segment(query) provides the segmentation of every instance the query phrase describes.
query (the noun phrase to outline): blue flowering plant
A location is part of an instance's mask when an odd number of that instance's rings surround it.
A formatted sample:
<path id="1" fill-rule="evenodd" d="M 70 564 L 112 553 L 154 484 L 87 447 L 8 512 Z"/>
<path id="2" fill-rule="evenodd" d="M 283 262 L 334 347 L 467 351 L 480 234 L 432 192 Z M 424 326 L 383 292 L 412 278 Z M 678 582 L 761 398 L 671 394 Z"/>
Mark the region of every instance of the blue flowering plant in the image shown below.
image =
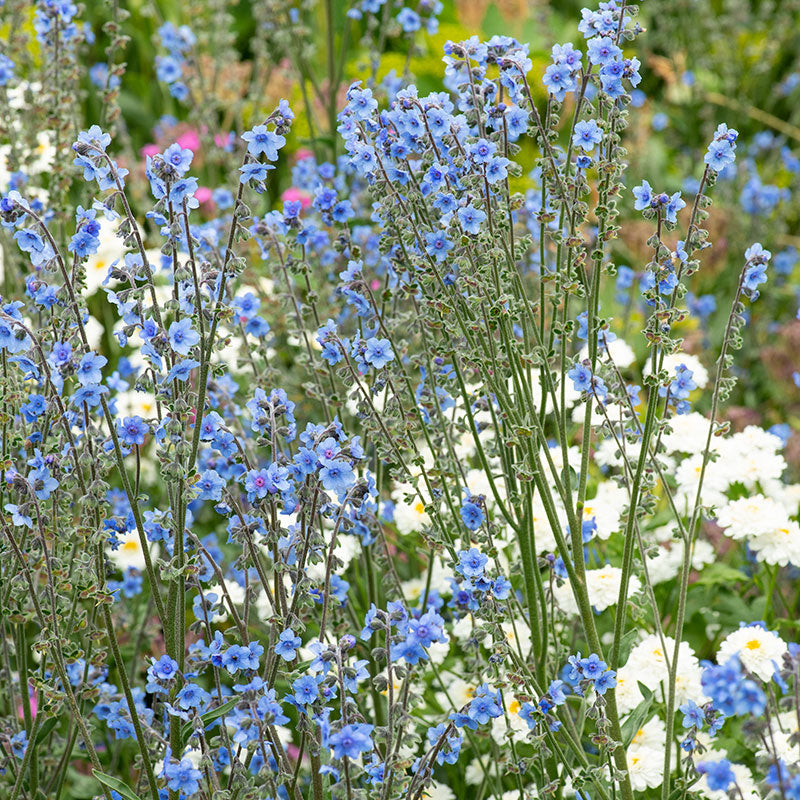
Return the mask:
<path id="1" fill-rule="evenodd" d="M 788 423 L 733 431 L 723 414 L 739 378 L 734 357 L 747 336 L 753 306 L 771 291 L 773 254 L 756 241 L 742 249 L 720 314 L 693 290 L 712 243 L 707 221 L 717 185 L 737 162 L 739 133 L 719 122 L 693 165 L 693 192 L 658 174 L 630 178 L 626 135 L 641 77 L 638 7 L 611 0 L 583 10 L 572 41 L 554 45 L 545 68 L 534 69 L 529 46 L 505 35 L 446 42 L 442 82 L 426 94 L 407 77 L 377 82 L 377 65 L 337 98 L 335 62 L 325 106 L 334 140 L 289 156 L 298 121 L 286 99 L 222 142 L 236 164 L 208 207 L 201 163 L 184 139 L 147 152 L 138 168 L 118 153 L 115 49 L 103 74 L 110 112 L 71 138 L 66 176 L 43 195 L 15 179 L 0 197 L 0 221 L 11 292 L 0 304 L 0 391 L 3 461 L 0 506 L 0 785 L 4 796 L 240 800 L 448 798 L 472 790 L 481 798 L 635 798 L 800 797 L 795 571 L 800 564 L 799 497 L 787 460 Z M 203 108 L 193 28 L 166 23 L 159 28 L 156 75 L 191 117 Z M 392 5 L 363 0 L 346 15 L 377 59 L 380 13 L 407 47 L 435 29 L 440 3 Z M 79 42 L 75 5 L 42 0 L 35 23 L 44 48 Z M 620 242 L 641 230 L 645 257 L 636 270 L 624 263 Z M 13 60 L 0 56 L 0 89 L 20 81 Z M 690 353 L 685 334 L 701 325 L 705 348 Z M 300 23 L 292 8 L 284 35 Z"/>

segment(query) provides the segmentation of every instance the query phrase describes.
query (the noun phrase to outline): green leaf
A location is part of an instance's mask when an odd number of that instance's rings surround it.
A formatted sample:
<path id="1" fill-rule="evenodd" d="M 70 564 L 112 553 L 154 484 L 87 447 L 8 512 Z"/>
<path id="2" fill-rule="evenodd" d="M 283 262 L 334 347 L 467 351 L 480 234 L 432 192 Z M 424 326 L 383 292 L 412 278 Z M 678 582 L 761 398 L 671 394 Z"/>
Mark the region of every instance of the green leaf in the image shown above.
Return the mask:
<path id="1" fill-rule="evenodd" d="M 625 663 L 627 660 L 634 645 L 639 637 L 639 630 L 633 629 L 624 634 L 620 643 L 620 650 L 619 663 Z"/>
<path id="2" fill-rule="evenodd" d="M 233 709 L 242 700 L 237 697 L 227 701 L 222 705 L 215 708 L 201 715 L 201 719 L 204 728 Z M 190 722 L 183 726 L 181 733 L 182 742 L 186 742 L 195 728 Z"/>
<path id="3" fill-rule="evenodd" d="M 644 686 L 640 681 L 638 685 L 642 694 L 645 699 L 633 710 L 630 716 L 623 725 L 622 732 L 624 746 L 628 747 L 646 719 L 653 701 L 654 693 Z"/>
<path id="4" fill-rule="evenodd" d="M 141 800 L 128 785 L 121 780 L 113 776 L 106 774 L 95 769 L 92 774 L 104 785 L 118 792 L 126 800 Z"/>
<path id="5" fill-rule="evenodd" d="M 710 585 L 729 584 L 733 582 L 738 582 L 744 579 L 745 575 L 741 571 L 721 562 L 715 562 L 704 569 L 696 582 L 695 580 L 695 585 Z"/>
<path id="6" fill-rule="evenodd" d="M 42 724 L 37 733 L 35 739 L 35 744 L 39 744 L 56 726 L 59 720 L 55 717 L 50 717 Z"/>

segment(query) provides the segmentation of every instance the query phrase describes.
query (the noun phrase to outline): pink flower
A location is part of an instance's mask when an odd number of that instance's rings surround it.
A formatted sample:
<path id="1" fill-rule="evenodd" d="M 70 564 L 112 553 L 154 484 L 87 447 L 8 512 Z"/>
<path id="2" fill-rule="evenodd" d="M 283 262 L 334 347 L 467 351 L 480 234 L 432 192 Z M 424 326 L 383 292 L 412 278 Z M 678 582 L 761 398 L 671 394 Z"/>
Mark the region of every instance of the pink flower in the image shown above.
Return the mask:
<path id="1" fill-rule="evenodd" d="M 300 748 L 290 742 L 287 747 L 287 754 L 291 760 L 296 761 L 300 753 L 299 749 Z"/>
<path id="2" fill-rule="evenodd" d="M 36 692 L 33 687 L 29 686 L 30 708 L 32 717 L 35 717 L 37 713 L 37 706 L 38 708 Z M 18 715 L 21 719 L 24 718 L 24 710 L 21 703 L 18 707 Z"/>
<path id="3" fill-rule="evenodd" d="M 308 193 L 296 187 L 290 187 L 282 193 L 281 198 L 284 202 L 299 201 L 304 209 L 309 207 L 311 204 L 311 198 Z"/>
<path id="4" fill-rule="evenodd" d="M 295 156 L 296 160 L 299 161 L 309 158 L 313 157 L 313 153 L 310 149 L 306 148 L 301 148 L 296 151 Z"/>
<path id="5" fill-rule="evenodd" d="M 207 187 L 200 187 L 195 191 L 194 195 L 198 202 L 202 204 L 206 203 L 210 201 L 212 196 L 212 190 Z"/>
<path id="6" fill-rule="evenodd" d="M 142 147 L 140 151 L 142 157 L 152 157 L 160 152 L 159 146 L 154 143 L 150 143 Z"/>
<path id="7" fill-rule="evenodd" d="M 376 279 L 374 279 L 371 283 L 371 289 L 374 291 L 380 290 L 381 284 L 380 280 Z"/>
<path id="8" fill-rule="evenodd" d="M 196 131 L 189 129 L 178 137 L 177 142 L 181 147 L 192 150 L 194 153 L 200 149 L 200 140 Z"/>
<path id="9" fill-rule="evenodd" d="M 231 146 L 235 138 L 233 133 L 231 132 L 225 134 L 215 134 L 214 138 L 214 142 L 217 146 L 221 148 L 226 149 Z"/>

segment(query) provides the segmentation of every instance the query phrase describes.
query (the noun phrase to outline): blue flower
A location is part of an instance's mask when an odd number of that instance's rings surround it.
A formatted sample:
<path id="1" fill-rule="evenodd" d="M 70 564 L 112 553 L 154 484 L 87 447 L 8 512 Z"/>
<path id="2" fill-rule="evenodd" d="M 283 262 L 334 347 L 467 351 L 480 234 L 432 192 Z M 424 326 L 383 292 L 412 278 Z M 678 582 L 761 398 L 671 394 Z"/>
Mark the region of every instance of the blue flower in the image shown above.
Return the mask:
<path id="1" fill-rule="evenodd" d="M 203 500 L 207 500 L 220 501 L 222 497 L 222 491 L 225 486 L 225 481 L 216 470 L 210 469 L 204 471 L 200 476 L 195 486 L 199 489 L 198 499 Z"/>
<path id="2" fill-rule="evenodd" d="M 607 689 L 615 687 L 617 682 L 616 679 L 616 673 L 612 670 L 606 670 L 594 680 L 594 687 L 597 694 L 604 695 Z"/>
<path id="3" fill-rule="evenodd" d="M 387 339 L 380 339 L 373 337 L 366 340 L 365 345 L 364 360 L 377 369 L 381 369 L 394 360 L 395 356 L 391 347 L 391 342 Z"/>
<path id="4" fill-rule="evenodd" d="M 288 478 L 288 470 L 273 463 L 265 468 L 248 470 L 245 477 L 245 488 L 251 501 L 256 498 L 262 499 L 269 494 L 275 494 L 289 488 Z"/>
<path id="5" fill-rule="evenodd" d="M 344 757 L 357 758 L 363 753 L 372 750 L 371 734 L 374 726 L 361 723 L 354 723 L 343 726 L 341 730 L 329 737 L 328 742 L 333 751 L 333 757 L 338 759 Z"/>
<path id="6" fill-rule="evenodd" d="M 201 362 L 191 359 L 183 359 L 183 360 L 175 364 L 167 376 L 166 381 L 169 382 L 173 380 L 186 381 L 189 377 L 193 369 L 199 366 Z"/>
<path id="7" fill-rule="evenodd" d="M 572 142 L 576 147 L 580 147 L 587 152 L 592 152 L 595 146 L 601 142 L 603 137 L 603 131 L 594 119 L 591 120 L 581 121 L 575 125 Z"/>
<path id="8" fill-rule="evenodd" d="M 623 54 L 619 47 L 615 45 L 613 39 L 608 36 L 600 36 L 592 39 L 588 42 L 587 48 L 589 60 L 594 64 L 599 65 L 605 65 L 619 58 Z"/>
<path id="9" fill-rule="evenodd" d="M 476 690 L 476 695 L 469 705 L 467 712 L 468 717 L 479 724 L 486 724 L 492 719 L 501 716 L 503 713 L 499 700 L 499 692 L 494 692 L 490 690 L 486 684 L 484 684 Z"/>
<path id="10" fill-rule="evenodd" d="M 553 95 L 558 102 L 563 102 L 567 92 L 576 90 L 576 81 L 572 71 L 566 64 L 551 64 L 546 69 L 542 81 L 549 94 Z"/>
<path id="11" fill-rule="evenodd" d="M 355 475 L 352 467 L 349 462 L 338 459 L 321 459 L 322 467 L 319 472 L 319 477 L 326 491 L 331 491 L 340 494 L 345 492 L 355 484 Z"/>
<path id="12" fill-rule="evenodd" d="M 418 31 L 421 27 L 421 18 L 418 13 L 407 7 L 403 7 L 398 14 L 396 18 L 402 29 L 406 33 L 412 33 Z"/>
<path id="13" fill-rule="evenodd" d="M 59 482 L 51 476 L 48 468 L 44 466 L 35 470 L 30 474 L 29 479 L 33 487 L 35 495 L 39 500 L 45 500 L 49 499 L 51 493 L 59 486 Z"/>
<path id="14" fill-rule="evenodd" d="M 207 704 L 210 699 L 210 694 L 201 687 L 196 684 L 191 682 L 187 682 L 178 693 L 176 698 L 179 706 L 185 710 L 193 708 L 201 708 Z"/>
<path id="15" fill-rule="evenodd" d="M 179 762 L 172 761 L 164 765 L 164 774 L 167 779 L 167 785 L 170 790 L 188 795 L 196 793 L 199 788 L 199 782 L 202 777 L 200 770 L 196 769 L 189 758 L 184 758 Z"/>
<path id="16" fill-rule="evenodd" d="M 254 157 L 264 154 L 269 161 L 276 161 L 278 157 L 278 152 L 286 143 L 286 139 L 281 135 L 270 130 L 264 125 L 257 125 L 249 131 L 242 134 L 242 139 L 248 143 L 248 152 Z"/>
<path id="17" fill-rule="evenodd" d="M 475 548 L 458 552 L 458 560 L 457 571 L 468 578 L 479 578 L 483 576 L 485 567 L 489 560 L 487 555 L 483 554 Z"/>
<path id="18" fill-rule="evenodd" d="M 200 341 L 200 335 L 192 327 L 192 321 L 189 317 L 182 320 L 173 322 L 169 328 L 168 335 L 170 346 L 172 350 L 183 356 L 188 355 L 192 347 Z"/>
<path id="19" fill-rule="evenodd" d="M 20 512 L 20 507 L 15 504 L 8 503 L 4 505 L 4 509 L 12 515 L 12 524 L 19 527 L 25 526 L 23 527 L 33 528 L 33 522 L 31 517 Z"/>
<path id="20" fill-rule="evenodd" d="M 738 132 L 733 129 L 728 129 L 724 123 L 719 125 L 715 133 L 715 137 L 709 145 L 704 158 L 705 163 L 712 169 L 717 172 L 734 163 L 735 157 L 736 141 L 738 137 Z"/>
<path id="21" fill-rule="evenodd" d="M 10 738 L 10 742 L 13 755 L 18 759 L 23 759 L 28 745 L 27 735 L 25 731 L 21 730 Z"/>
<path id="22" fill-rule="evenodd" d="M 306 705 L 312 703 L 319 695 L 319 691 L 317 682 L 311 675 L 305 675 L 295 680 L 292 684 L 292 688 L 294 692 L 293 698 L 298 705 Z"/>
<path id="23" fill-rule="evenodd" d="M 726 792 L 732 784 L 736 784 L 736 779 L 732 769 L 731 762 L 727 759 L 721 759 L 718 761 L 707 761 L 698 763 L 696 767 L 698 773 L 706 776 L 708 787 L 713 791 L 719 791 Z"/>
<path id="24" fill-rule="evenodd" d="M 363 121 L 369 119 L 376 110 L 378 106 L 377 102 L 373 97 L 372 91 L 368 88 L 364 89 L 359 88 L 360 83 L 356 83 L 351 86 L 347 93 L 347 109 L 352 112 L 356 119 Z"/>
<path id="25" fill-rule="evenodd" d="M 484 518 L 483 510 L 475 502 L 467 501 L 462 504 L 460 512 L 462 520 L 467 528 L 472 531 L 476 530 L 482 525 Z"/>
<path id="26" fill-rule="evenodd" d="M 678 708 L 684 715 L 682 724 L 684 728 L 690 728 L 695 727 L 699 729 L 703 727 L 705 716 L 704 712 L 693 700 L 689 700 Z"/>
<path id="27" fill-rule="evenodd" d="M 301 646 L 302 642 L 301 638 L 295 635 L 291 628 L 283 631 L 280 635 L 278 643 L 274 646 L 274 652 L 286 661 L 291 662 L 295 657 L 297 648 Z"/>
<path id="28" fill-rule="evenodd" d="M 460 223 L 465 232 L 476 236 L 480 231 L 480 226 L 486 218 L 486 214 L 482 210 L 478 209 L 471 205 L 458 209 L 457 215 Z"/>
<path id="29" fill-rule="evenodd" d="M 108 388 L 97 384 L 91 384 L 80 387 L 73 395 L 70 400 L 71 404 L 81 409 L 84 404 L 90 408 L 94 408 L 100 404 L 102 395 L 108 393 Z"/>
<path id="30" fill-rule="evenodd" d="M 668 222 L 675 223 L 677 222 L 677 212 L 686 206 L 686 203 L 681 198 L 680 192 L 675 192 L 669 199 L 665 206 L 665 217 Z"/>
<path id="31" fill-rule="evenodd" d="M 138 445 L 143 445 L 145 437 L 149 430 L 148 424 L 139 416 L 125 418 L 117 421 L 117 428 L 118 434 L 123 443 L 129 446 Z"/>
<path id="32" fill-rule="evenodd" d="M 191 164 L 193 157 L 193 152 L 189 149 L 183 148 L 179 143 L 173 143 L 164 151 L 163 156 L 165 162 L 170 165 L 177 171 L 178 175 L 183 176 L 188 170 Z"/>
<path id="33" fill-rule="evenodd" d="M 107 364 L 107 360 L 104 356 L 96 354 L 92 352 L 87 352 L 81 359 L 76 370 L 76 374 L 79 381 L 83 386 L 94 384 L 99 384 L 102 380 L 102 373 L 101 368 Z"/>
<path id="34" fill-rule="evenodd" d="M 579 363 L 574 366 L 567 374 L 569 378 L 573 381 L 574 389 L 579 392 L 586 391 L 590 391 L 592 386 L 592 372 L 589 366 Z"/>
<path id="35" fill-rule="evenodd" d="M 444 231 L 425 233 L 426 247 L 426 252 L 439 263 L 445 260 L 449 251 L 454 245 L 447 237 Z"/>
<path id="36" fill-rule="evenodd" d="M 240 183 L 262 182 L 266 180 L 268 171 L 273 168 L 269 165 L 258 162 L 251 162 L 239 167 L 241 174 L 240 179 Z"/>
<path id="37" fill-rule="evenodd" d="M 641 184 L 632 190 L 635 198 L 634 210 L 643 210 L 650 207 L 653 201 L 653 195 L 652 188 L 647 180 L 643 180 Z"/>

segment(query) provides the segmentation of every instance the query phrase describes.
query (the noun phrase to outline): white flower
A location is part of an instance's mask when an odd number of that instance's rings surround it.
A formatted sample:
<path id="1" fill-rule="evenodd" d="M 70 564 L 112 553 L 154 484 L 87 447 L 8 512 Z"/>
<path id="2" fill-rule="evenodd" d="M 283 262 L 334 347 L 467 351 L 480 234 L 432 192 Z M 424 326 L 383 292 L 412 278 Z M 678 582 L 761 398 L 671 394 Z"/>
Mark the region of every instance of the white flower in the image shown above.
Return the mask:
<path id="1" fill-rule="evenodd" d="M 620 517 L 629 504 L 629 498 L 628 491 L 623 487 L 619 486 L 613 481 L 603 481 L 598 486 L 594 497 L 586 501 L 583 511 L 583 521 L 594 519 L 597 527 L 596 534 L 599 539 L 606 540 L 615 532 L 620 530 Z"/>
<path id="2" fill-rule="evenodd" d="M 97 252 L 89 256 L 85 264 L 87 288 L 87 295 L 92 295 L 100 288 L 107 276 L 110 266 L 116 261 L 120 260 L 124 257 L 126 250 L 122 240 L 116 236 L 117 223 L 111 222 L 100 216 L 99 220 L 100 230 L 98 235 L 99 245 Z"/>
<path id="3" fill-rule="evenodd" d="M 145 419 L 150 419 L 157 416 L 157 406 L 155 397 L 152 393 L 146 392 L 141 392 L 134 389 L 119 392 L 115 397 L 118 411 L 120 417 L 133 416 L 139 416 Z"/>
<path id="4" fill-rule="evenodd" d="M 634 670 L 626 665 L 618 669 L 616 677 L 617 683 L 615 689 L 616 699 L 618 707 L 619 713 L 624 715 L 638 706 L 644 699 L 638 685 Z"/>
<path id="5" fill-rule="evenodd" d="M 675 639 L 668 636 L 660 637 L 656 634 L 650 634 L 633 648 L 624 667 L 618 671 L 618 686 L 621 673 L 626 683 L 624 696 L 631 698 L 626 702 L 627 711 L 636 706 L 635 699 L 642 700 L 636 684 L 640 682 L 653 692 L 661 687 L 665 689 L 669 676 L 667 665 L 674 656 Z M 679 704 L 691 699 L 698 703 L 706 702 L 701 685 L 701 669 L 699 662 L 690 645 L 682 640 L 679 652 L 676 679 L 676 699 Z M 627 707 L 627 702 L 633 702 L 631 706 Z"/>
<path id="6" fill-rule="evenodd" d="M 113 564 L 123 571 L 128 568 L 134 568 L 140 571 L 144 571 L 146 565 L 145 558 L 138 532 L 134 530 L 122 534 L 118 533 L 115 537 L 119 545 L 116 549 L 107 548 L 108 555 Z M 157 546 L 149 542 L 151 555 Z"/>
<path id="7" fill-rule="evenodd" d="M 752 536 L 756 536 L 770 532 L 786 518 L 784 509 L 778 502 L 759 494 L 748 497 L 744 497 L 730 502 L 719 510 L 717 524 L 725 530 L 726 535 L 734 539 L 742 539 Z"/>
<path id="8" fill-rule="evenodd" d="M 521 704 L 509 693 L 504 694 L 505 706 L 508 711 L 508 723 L 504 714 L 493 719 L 491 725 L 491 734 L 497 744 L 501 746 L 509 744 L 509 731 L 511 740 L 517 743 L 526 741 L 529 730 L 527 723 L 519 715 Z"/>
<path id="9" fill-rule="evenodd" d="M 756 426 L 748 426 L 742 431 L 720 441 L 718 447 L 721 457 L 718 462 L 718 468 L 724 471 L 729 481 L 742 483 L 746 488 L 753 490 L 758 485 L 764 488 L 778 483 L 787 465 L 783 456 L 778 451 L 784 447 L 780 438 Z"/>
<path id="10" fill-rule="evenodd" d="M 645 747 L 630 747 L 627 752 L 628 771 L 633 790 L 639 792 L 660 786 L 663 781 L 664 748 L 656 749 Z"/>
<path id="11" fill-rule="evenodd" d="M 702 469 L 703 457 L 702 453 L 698 453 L 680 462 L 675 471 L 675 477 L 677 484 L 677 489 L 674 494 L 674 498 L 679 511 L 691 512 L 696 499 L 698 486 Z M 725 470 L 720 466 L 720 459 L 715 462 L 708 461 L 705 471 L 701 496 L 702 503 L 709 506 L 718 506 L 727 502 L 726 492 L 730 484 L 730 479 Z"/>
<path id="12" fill-rule="evenodd" d="M 744 668 L 765 681 L 769 681 L 781 663 L 783 654 L 787 651 L 787 644 L 776 634 L 757 625 L 749 625 L 741 628 L 728 635 L 721 644 L 717 656 L 717 663 L 724 664 L 732 658 L 737 657 Z"/>
<path id="13" fill-rule="evenodd" d="M 523 618 L 516 618 L 513 624 L 510 621 L 501 623 L 501 627 L 506 641 L 524 661 L 527 657 L 531 647 L 531 639 L 529 625 Z"/>
<path id="14" fill-rule="evenodd" d="M 750 546 L 760 560 L 772 565 L 786 566 L 789 564 L 800 565 L 800 526 L 795 520 L 787 520 L 786 523 L 768 533 L 757 536 L 750 541 Z"/>
<path id="15" fill-rule="evenodd" d="M 738 540 L 745 539 L 760 559 L 774 565 L 800 564 L 800 526 L 788 517 L 785 507 L 779 502 L 761 494 L 757 494 L 752 496 L 738 499 L 730 502 L 721 509 L 718 515 L 717 524 L 724 529 L 726 535 Z"/>
<path id="16" fill-rule="evenodd" d="M 691 412 L 683 415 L 676 415 L 669 420 L 670 432 L 662 434 L 662 442 L 669 453 L 678 452 L 690 454 L 702 453 L 705 448 L 709 430 L 710 422 L 705 416 L 697 412 Z M 716 449 L 720 440 L 712 435 L 711 448 Z"/>
<path id="17" fill-rule="evenodd" d="M 455 795 L 452 789 L 443 783 L 432 781 L 426 785 L 422 791 L 421 797 L 425 800 L 455 800 Z"/>
<path id="18" fill-rule="evenodd" d="M 356 535 L 344 534 L 337 537 L 336 547 L 334 549 L 334 554 L 344 565 L 339 569 L 344 570 L 361 550 L 361 539 Z M 326 575 L 328 552 L 328 547 L 324 552 L 324 557 L 316 563 L 306 565 L 306 571 L 309 577 L 318 580 L 324 580 Z"/>
<path id="19" fill-rule="evenodd" d="M 646 748 L 656 750 L 663 749 L 666 739 L 666 727 L 664 721 L 659 718 L 654 716 L 635 733 L 631 741 L 631 747 L 638 748 Z"/>
<path id="20" fill-rule="evenodd" d="M 665 356 L 663 360 L 663 369 L 667 371 L 670 376 L 674 376 L 676 367 L 683 365 L 692 372 L 692 377 L 698 388 L 702 389 L 707 386 L 709 378 L 708 372 L 701 362 L 696 356 L 682 352 L 676 352 Z M 648 358 L 643 369 L 643 375 L 648 376 L 651 371 L 651 362 Z"/>
<path id="21" fill-rule="evenodd" d="M 445 708 L 455 710 L 460 710 L 474 698 L 477 687 L 474 683 L 467 682 L 462 678 L 454 676 L 451 672 L 443 673 L 443 679 L 446 685 L 445 690 L 439 693 L 437 697 L 438 702 Z"/>
<path id="22" fill-rule="evenodd" d="M 598 347 L 598 359 L 602 362 L 607 362 L 610 356 L 611 361 L 620 369 L 625 369 L 635 362 L 635 354 L 631 347 L 622 339 L 618 338 L 608 344 Z M 584 345 L 579 354 L 579 360 L 583 360 L 589 358 L 589 353 L 588 344 Z"/>
<path id="23" fill-rule="evenodd" d="M 770 753 L 764 747 L 755 753 L 757 760 L 762 758 L 772 760 L 775 755 L 788 763 L 800 763 L 800 747 L 796 741 L 796 737 L 799 729 L 797 715 L 795 710 L 791 710 L 772 717 L 770 721 L 771 730 L 767 740 L 770 744 Z"/>
<path id="24" fill-rule="evenodd" d="M 596 610 L 601 611 L 617 603 L 620 588 L 622 572 L 620 568 L 607 565 L 599 569 L 586 570 L 586 583 L 591 604 Z M 554 588 L 554 596 L 557 603 L 566 613 L 578 614 L 578 608 L 569 582 Z M 628 589 L 628 597 L 641 589 L 641 584 L 637 576 L 631 576 Z"/>

